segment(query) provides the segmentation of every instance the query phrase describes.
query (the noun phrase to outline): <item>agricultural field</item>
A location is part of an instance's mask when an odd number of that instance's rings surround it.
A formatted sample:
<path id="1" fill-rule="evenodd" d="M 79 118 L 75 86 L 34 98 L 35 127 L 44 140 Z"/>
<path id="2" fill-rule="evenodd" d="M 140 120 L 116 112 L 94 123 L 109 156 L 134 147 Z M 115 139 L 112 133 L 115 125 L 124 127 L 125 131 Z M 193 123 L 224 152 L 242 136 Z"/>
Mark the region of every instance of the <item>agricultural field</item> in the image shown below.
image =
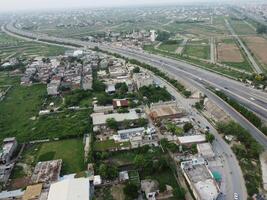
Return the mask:
<path id="1" fill-rule="evenodd" d="M 42 84 L 36 84 L 28 87 L 26 86 L 21 86 L 19 77 L 9 77 L 5 76 L 1 72 L 0 80 L 0 84 L 3 83 L 12 85 L 12 87 L 4 100 L 0 102 L 0 108 L 1 112 L 0 121 L 0 125 L 1 139 L 15 135 L 20 142 L 39 139 L 52 138 L 56 138 L 58 137 L 63 138 L 83 135 L 85 132 L 90 132 L 91 128 L 88 117 L 91 111 L 90 110 L 74 111 L 64 111 L 57 113 L 52 113 L 51 115 L 37 116 L 46 98 L 46 87 Z"/>
<path id="2" fill-rule="evenodd" d="M 164 42 L 161 44 L 160 44 L 158 48 L 161 50 L 171 52 L 175 52 L 179 46 L 179 45 L 181 41 L 181 40 L 173 40 L 165 42 Z"/>
<path id="3" fill-rule="evenodd" d="M 217 58 L 219 63 L 225 64 L 232 67 L 239 69 L 244 70 L 251 72 L 253 71 L 250 64 L 249 63 L 244 54 L 239 48 L 235 41 L 231 38 L 226 38 L 222 39 L 217 39 Z"/>
<path id="4" fill-rule="evenodd" d="M 62 47 L 49 45 L 45 44 L 35 43 L 37 42 L 31 42 L 12 37 L 3 32 L 0 32 L 0 49 L 1 47 L 0 56 L 0 60 L 4 60 L 13 57 L 23 56 L 24 57 L 32 57 L 41 56 L 45 57 L 50 56 L 55 56 L 63 54 L 67 49 Z"/>
<path id="5" fill-rule="evenodd" d="M 248 36 L 246 37 L 242 37 L 242 38 L 246 45 L 250 50 L 255 58 L 260 62 L 260 64 L 266 68 L 267 66 L 267 40 L 265 38 L 257 36 Z"/>
<path id="6" fill-rule="evenodd" d="M 62 140 L 33 145 L 31 146 L 23 153 L 21 162 L 29 165 L 35 167 L 36 163 L 42 161 L 46 161 L 56 159 L 61 159 L 63 160 L 63 164 L 62 173 L 63 175 L 67 174 L 80 172 L 84 170 L 85 169 L 84 160 L 83 144 L 82 139 L 65 139 L 67 140 Z"/>
<path id="7" fill-rule="evenodd" d="M 232 26 L 237 34 L 242 35 L 247 35 L 256 34 L 256 30 L 252 28 L 249 24 L 242 20 L 234 20 L 230 19 L 229 21 Z"/>
<path id="8" fill-rule="evenodd" d="M 210 45 L 207 43 L 203 41 L 204 42 L 197 42 L 195 41 L 191 42 L 192 41 L 188 42 L 186 46 L 185 47 L 183 54 L 190 56 L 199 58 L 204 59 L 209 59 L 210 57 Z"/>

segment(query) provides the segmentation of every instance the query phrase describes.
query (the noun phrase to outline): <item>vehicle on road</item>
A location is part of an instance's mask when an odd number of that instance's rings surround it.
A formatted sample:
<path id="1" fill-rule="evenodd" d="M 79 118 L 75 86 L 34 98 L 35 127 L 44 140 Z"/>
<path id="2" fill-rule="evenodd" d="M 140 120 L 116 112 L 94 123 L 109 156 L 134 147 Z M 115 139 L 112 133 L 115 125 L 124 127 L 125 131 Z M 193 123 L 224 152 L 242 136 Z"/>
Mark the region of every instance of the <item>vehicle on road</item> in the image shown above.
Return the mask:
<path id="1" fill-rule="evenodd" d="M 234 196 L 234 200 L 239 200 L 239 195 L 236 193 L 234 193 L 233 198 Z"/>

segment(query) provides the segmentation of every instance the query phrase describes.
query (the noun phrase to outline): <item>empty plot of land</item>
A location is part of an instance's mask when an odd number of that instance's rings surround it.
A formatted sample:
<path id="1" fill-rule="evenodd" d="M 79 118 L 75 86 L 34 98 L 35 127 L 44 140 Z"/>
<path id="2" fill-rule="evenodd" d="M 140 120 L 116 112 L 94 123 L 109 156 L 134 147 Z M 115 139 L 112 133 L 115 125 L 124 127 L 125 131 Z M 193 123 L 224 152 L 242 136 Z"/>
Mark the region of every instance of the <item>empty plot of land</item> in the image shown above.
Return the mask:
<path id="1" fill-rule="evenodd" d="M 233 44 L 219 43 L 217 48 L 218 50 L 218 61 L 221 62 L 235 62 L 237 63 L 245 61 L 239 49 L 236 44 L 232 43 Z"/>
<path id="2" fill-rule="evenodd" d="M 252 36 L 250 37 L 244 37 L 245 42 L 248 47 L 252 52 L 255 56 L 262 64 L 267 65 L 267 40 L 264 38 L 256 36 Z"/>

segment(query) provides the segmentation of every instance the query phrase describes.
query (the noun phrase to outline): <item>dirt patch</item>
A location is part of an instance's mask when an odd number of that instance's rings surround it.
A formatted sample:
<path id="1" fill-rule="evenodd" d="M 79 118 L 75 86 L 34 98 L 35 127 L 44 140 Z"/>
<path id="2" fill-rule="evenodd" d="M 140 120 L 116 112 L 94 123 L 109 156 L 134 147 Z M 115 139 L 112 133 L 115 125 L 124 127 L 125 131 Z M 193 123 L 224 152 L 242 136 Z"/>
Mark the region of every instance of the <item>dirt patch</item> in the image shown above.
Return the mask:
<path id="1" fill-rule="evenodd" d="M 267 64 L 267 40 L 264 38 L 256 36 L 253 36 L 249 37 L 244 37 L 244 39 L 248 47 L 259 61 L 263 64 Z"/>
<path id="2" fill-rule="evenodd" d="M 15 190 L 20 188 L 24 188 L 28 185 L 30 181 L 30 177 L 23 177 L 25 178 L 20 178 L 12 180 L 11 181 L 9 185 L 8 184 L 8 189 L 11 190 Z"/>
<path id="3" fill-rule="evenodd" d="M 118 185 L 116 185 L 112 186 L 111 191 L 111 193 L 114 199 L 117 200 L 124 200 L 125 198 L 124 192 L 123 191 L 124 185 L 120 184 Z"/>
<path id="4" fill-rule="evenodd" d="M 217 48 L 218 50 L 218 61 L 221 62 L 232 62 L 239 63 L 244 61 L 244 59 L 239 49 L 236 44 L 233 44 L 219 43 Z"/>

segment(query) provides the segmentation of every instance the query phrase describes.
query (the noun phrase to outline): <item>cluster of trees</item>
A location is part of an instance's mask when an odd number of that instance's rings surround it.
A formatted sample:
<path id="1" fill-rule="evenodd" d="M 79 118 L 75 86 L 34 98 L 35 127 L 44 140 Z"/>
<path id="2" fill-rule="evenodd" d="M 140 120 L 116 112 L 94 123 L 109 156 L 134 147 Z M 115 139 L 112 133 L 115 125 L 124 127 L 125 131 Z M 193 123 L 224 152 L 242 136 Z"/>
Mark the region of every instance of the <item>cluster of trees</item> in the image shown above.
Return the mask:
<path id="1" fill-rule="evenodd" d="M 238 103 L 238 102 L 232 99 L 227 96 L 222 92 L 220 91 L 216 91 L 216 94 L 230 105 L 247 119 L 255 126 L 260 130 L 266 135 L 267 135 L 267 127 L 263 125 L 263 124 L 260 118 L 255 114 L 251 111 L 246 108 Z"/>
<path id="2" fill-rule="evenodd" d="M 172 98 L 171 94 L 165 89 L 167 88 L 163 88 L 153 85 L 149 85 L 151 86 L 144 86 L 139 89 L 139 92 L 142 97 L 146 97 L 146 98 L 148 101 L 148 103 L 155 103 L 161 101 L 170 101 Z"/>
<path id="3" fill-rule="evenodd" d="M 92 87 L 95 92 L 104 92 L 106 88 L 105 84 L 101 81 L 97 79 L 97 71 L 95 70 L 94 69 L 92 74 L 93 76 L 93 80 Z"/>
<path id="4" fill-rule="evenodd" d="M 104 92 L 102 92 L 96 95 L 96 98 L 97 96 L 98 105 L 103 105 L 103 106 L 108 104 L 112 104 L 113 97 L 109 95 Z"/>
<path id="5" fill-rule="evenodd" d="M 238 124 L 232 121 L 233 122 L 225 123 L 220 123 L 217 125 L 218 131 L 226 135 L 234 135 L 241 143 L 242 144 L 235 145 L 232 147 L 239 161 L 241 168 L 242 169 L 248 192 L 249 195 L 252 196 L 256 193 L 258 193 L 258 189 L 260 188 L 262 182 L 261 171 L 260 167 L 259 166 L 259 156 L 260 154 L 263 150 L 262 146 L 258 144 L 256 140 L 249 134 L 247 130 L 246 130 Z M 255 161 L 257 166 L 256 168 L 255 164 Z M 250 170 L 253 169 L 255 170 Z"/>
<path id="6" fill-rule="evenodd" d="M 185 133 L 189 131 L 193 128 L 193 125 L 189 122 L 188 122 L 184 124 L 183 129 Z"/>
<path id="7" fill-rule="evenodd" d="M 101 164 L 100 165 L 98 169 L 99 174 L 105 179 L 112 180 L 118 177 L 118 169 L 117 167 L 113 165 L 108 165 L 103 163 Z"/>
<path id="8" fill-rule="evenodd" d="M 135 68 L 134 66 L 133 73 L 140 73 L 140 68 L 136 66 Z"/>
<path id="9" fill-rule="evenodd" d="M 205 109 L 204 108 L 204 99 L 199 100 L 201 101 L 195 103 L 195 105 L 194 105 L 196 109 L 201 110 Z"/>
<path id="10" fill-rule="evenodd" d="M 80 90 L 82 89 L 76 89 L 78 90 L 74 90 L 69 93 L 71 94 L 66 95 L 65 98 L 65 105 L 68 106 L 75 106 L 79 105 L 80 101 L 84 99 L 84 98 L 88 98 L 92 96 L 92 92 L 88 91 Z"/>
<path id="11" fill-rule="evenodd" d="M 158 31 L 158 35 L 156 39 L 158 41 L 162 42 L 166 41 L 170 38 L 171 34 L 169 32 L 165 31 Z"/>

